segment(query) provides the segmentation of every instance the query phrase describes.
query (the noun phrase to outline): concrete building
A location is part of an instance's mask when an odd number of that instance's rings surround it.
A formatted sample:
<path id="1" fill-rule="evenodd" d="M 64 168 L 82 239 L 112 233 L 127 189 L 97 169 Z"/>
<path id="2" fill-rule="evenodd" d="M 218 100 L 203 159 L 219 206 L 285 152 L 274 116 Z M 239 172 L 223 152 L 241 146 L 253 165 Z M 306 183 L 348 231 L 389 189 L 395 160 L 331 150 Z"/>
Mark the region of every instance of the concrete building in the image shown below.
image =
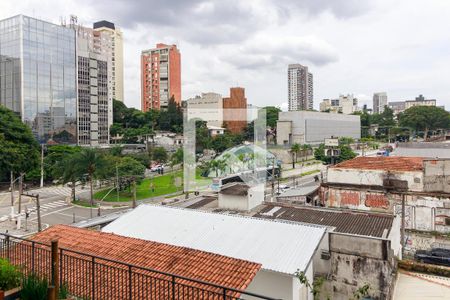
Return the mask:
<path id="1" fill-rule="evenodd" d="M 235 210 L 240 211 L 249 211 L 262 203 L 264 199 L 264 186 L 261 182 L 261 184 L 252 185 L 241 182 L 231 182 L 222 186 L 218 194 L 218 203 L 219 209 Z"/>
<path id="2" fill-rule="evenodd" d="M 247 124 L 247 99 L 245 96 L 245 89 L 241 87 L 231 87 L 230 90 L 230 97 L 223 97 L 223 121 L 224 125 L 230 132 L 235 133 L 241 133 L 246 128 Z"/>
<path id="3" fill-rule="evenodd" d="M 418 157 L 358 157 L 352 160 L 346 161 L 328 169 L 327 182 L 323 184 L 321 194 L 322 204 L 326 206 L 393 213 L 402 216 L 402 198 L 405 202 L 405 226 L 407 230 L 404 242 L 406 254 L 412 254 L 418 249 L 426 249 L 431 247 L 431 243 L 435 241 L 440 233 L 444 234 L 450 232 L 450 187 L 447 183 L 450 179 L 450 159 L 429 159 Z M 425 237 L 417 232 L 423 233 L 436 232 L 435 236 L 429 235 Z M 449 237 L 441 239 L 441 242 L 450 245 Z"/>
<path id="4" fill-rule="evenodd" d="M 357 111 L 359 111 L 358 104 L 358 99 L 353 96 L 354 95 L 349 94 L 347 95 L 340 95 L 338 99 L 324 99 L 320 104 L 320 111 L 323 112 L 327 112 L 347 114 L 351 114 Z"/>
<path id="5" fill-rule="evenodd" d="M 52 139 L 58 143 L 77 144 L 77 124 L 76 55 L 76 42 L 75 31 L 71 28 L 65 27 L 22 15 L 19 15 L 0 21 L 0 105 L 3 105 L 19 114 L 23 122 L 28 125 L 39 142 L 44 143 Z"/>
<path id="6" fill-rule="evenodd" d="M 373 113 L 375 113 L 379 114 L 384 112 L 385 106 L 389 105 L 388 104 L 387 99 L 387 93 L 385 92 L 380 92 L 378 93 L 374 93 L 373 98 Z"/>
<path id="7" fill-rule="evenodd" d="M 323 226 L 306 224 L 282 222 L 232 215 L 203 212 L 196 210 L 147 205 L 141 205 L 129 213 L 124 215 L 103 228 L 104 232 L 119 234 L 125 236 L 158 242 L 176 246 L 184 247 L 250 261 L 261 264 L 261 268 L 245 291 L 262 294 L 272 298 L 289 300 L 298 299 L 313 299 L 312 293 L 306 286 L 302 285 L 294 272 L 304 272 L 308 281 L 312 282 L 315 269 L 326 262 L 321 257 L 322 251 L 328 252 L 326 230 Z"/>
<path id="8" fill-rule="evenodd" d="M 277 145 L 291 145 L 295 143 L 304 144 L 318 144 L 323 143 L 325 138 L 336 137 L 351 137 L 357 139 L 361 138 L 360 116 L 354 115 L 335 114 L 304 111 L 291 111 L 287 112 L 280 112 L 277 124 Z"/>
<path id="9" fill-rule="evenodd" d="M 419 95 L 419 96 L 414 99 L 416 100 L 410 100 L 393 102 L 389 102 L 388 106 L 393 110 L 395 114 L 401 113 L 409 108 L 416 106 L 436 106 L 436 99 L 425 99 L 424 95 Z"/>
<path id="10" fill-rule="evenodd" d="M 321 291 L 321 295 L 326 295 L 331 299 L 345 300 L 352 299 L 355 291 L 364 283 L 369 283 L 371 288 L 370 295 L 376 299 L 389 299 L 393 292 L 396 268 L 395 257 L 401 257 L 400 232 L 400 218 L 389 214 L 324 208 L 297 206 L 268 203 L 253 217 L 291 222 L 305 223 L 326 226 L 327 230 L 329 252 L 321 252 L 321 259 L 315 261 L 315 271 L 314 276 L 320 276 L 326 278 Z M 362 261 L 364 267 L 359 267 Z"/>
<path id="11" fill-rule="evenodd" d="M 184 106 L 187 110 L 188 116 L 189 119 L 194 118 L 198 118 L 202 120 L 206 121 L 208 126 L 223 127 L 223 100 L 221 95 L 216 93 L 208 92 L 210 93 L 202 93 L 201 96 L 197 96 L 193 98 L 188 99 L 184 102 Z"/>
<path id="12" fill-rule="evenodd" d="M 123 53 L 123 32 L 111 22 L 103 20 L 93 24 L 94 32 L 94 47 L 97 52 L 106 57 L 108 66 L 108 86 L 110 98 L 123 102 L 124 100 L 124 78 L 123 71 L 124 67 L 123 60 L 124 60 Z M 112 125 L 112 118 L 111 123 Z"/>
<path id="13" fill-rule="evenodd" d="M 390 156 L 416 157 L 450 159 L 450 143 L 432 142 L 408 142 L 406 143 L 398 143 L 397 146 L 391 154 L 390 152 Z"/>
<path id="14" fill-rule="evenodd" d="M 110 94 L 111 90 L 108 87 L 108 60 L 107 56 L 102 54 L 99 48 L 94 47 L 94 41 L 97 35 L 93 29 L 87 28 L 80 26 L 74 26 L 77 34 L 77 56 L 78 74 L 77 78 L 78 82 L 78 145 L 87 146 L 109 145 L 109 128 L 111 124 L 112 116 L 112 98 Z"/>
<path id="15" fill-rule="evenodd" d="M 288 67 L 288 105 L 289 111 L 304 110 L 313 110 L 313 75 L 308 71 L 308 67 L 300 64 L 290 64 Z"/>
<path id="16" fill-rule="evenodd" d="M 142 51 L 141 56 L 141 107 L 142 111 L 147 111 L 151 109 L 166 109 L 172 96 L 176 103 L 181 105 L 181 58 L 180 53 L 176 45 L 168 45 L 160 43 L 152 49 Z"/>

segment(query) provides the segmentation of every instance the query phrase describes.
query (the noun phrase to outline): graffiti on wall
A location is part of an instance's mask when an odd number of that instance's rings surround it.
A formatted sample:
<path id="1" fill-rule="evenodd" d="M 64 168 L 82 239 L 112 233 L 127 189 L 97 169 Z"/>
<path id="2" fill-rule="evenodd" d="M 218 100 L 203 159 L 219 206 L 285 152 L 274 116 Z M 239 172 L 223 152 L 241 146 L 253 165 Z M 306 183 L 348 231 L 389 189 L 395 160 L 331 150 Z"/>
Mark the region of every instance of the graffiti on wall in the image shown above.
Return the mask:
<path id="1" fill-rule="evenodd" d="M 366 193 L 366 198 L 365 205 L 368 207 L 381 208 L 385 209 L 389 208 L 389 201 L 385 195 L 383 194 Z"/>
<path id="2" fill-rule="evenodd" d="M 405 206 L 405 228 L 409 229 L 413 229 L 413 207 L 411 206 Z M 394 209 L 395 215 L 398 215 L 401 219 L 402 211 L 402 206 L 400 205 L 395 205 Z"/>
<path id="3" fill-rule="evenodd" d="M 450 209 L 448 208 L 436 208 L 435 221 L 436 228 L 438 231 L 445 232 L 450 232 Z"/>
<path id="4" fill-rule="evenodd" d="M 341 206 L 349 206 L 347 205 L 354 206 L 359 206 L 360 202 L 360 193 L 358 192 L 354 192 L 342 191 L 340 194 L 341 201 Z"/>

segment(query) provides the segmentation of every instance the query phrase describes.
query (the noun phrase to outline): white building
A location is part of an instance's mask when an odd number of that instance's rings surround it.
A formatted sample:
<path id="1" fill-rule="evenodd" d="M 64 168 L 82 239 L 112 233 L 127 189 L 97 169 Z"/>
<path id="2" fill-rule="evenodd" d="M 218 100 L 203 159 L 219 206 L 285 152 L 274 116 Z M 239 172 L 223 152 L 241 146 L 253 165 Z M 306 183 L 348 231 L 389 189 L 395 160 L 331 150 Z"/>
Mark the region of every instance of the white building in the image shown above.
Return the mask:
<path id="1" fill-rule="evenodd" d="M 264 197 L 264 184 L 260 183 L 261 184 L 252 185 L 241 182 L 231 182 L 221 187 L 218 196 L 218 205 L 220 209 L 234 210 L 241 211 L 249 211 L 254 208 L 263 203 Z"/>
<path id="2" fill-rule="evenodd" d="M 387 93 L 385 92 L 380 92 L 378 93 L 374 93 L 373 98 L 373 113 L 375 113 L 379 114 L 384 112 L 385 106 L 389 105 L 388 104 L 387 99 Z"/>
<path id="3" fill-rule="evenodd" d="M 197 118 L 207 122 L 207 126 L 222 127 L 223 125 L 223 99 L 220 94 L 216 93 L 208 92 L 210 93 L 202 93 L 201 96 L 197 96 L 189 99 L 185 101 L 185 106 L 187 110 L 188 115 L 188 119 Z"/>
<path id="4" fill-rule="evenodd" d="M 340 95 L 338 99 L 324 99 L 320 104 L 320 111 L 323 112 L 331 112 L 336 113 L 351 114 L 357 111 L 359 111 L 358 104 L 358 99 L 353 96 L 352 94 L 347 94 L 349 95 Z"/>
<path id="5" fill-rule="evenodd" d="M 304 110 L 313 110 L 313 74 L 308 71 L 308 67 L 300 64 L 290 64 L 288 67 L 288 105 L 289 111 Z"/>
<path id="6" fill-rule="evenodd" d="M 100 51 L 100 53 L 106 56 L 108 60 L 108 65 L 111 66 L 109 70 L 108 83 L 110 93 L 113 99 L 123 102 L 124 100 L 124 84 L 123 67 L 124 69 L 123 60 L 123 35 L 121 30 L 114 25 L 116 24 L 104 20 L 103 21 L 95 22 L 93 26 L 95 33 L 95 42 L 94 46 Z"/>
<path id="7" fill-rule="evenodd" d="M 298 271 L 305 272 L 309 282 L 313 281 L 315 260 L 320 259 L 320 249 L 326 247 L 326 227 L 320 226 L 273 221 L 234 215 L 230 215 L 211 213 L 193 210 L 149 205 L 141 205 L 103 228 L 103 232 L 109 232 L 131 237 L 154 241 L 172 245 L 182 246 L 259 263 L 263 266 L 245 291 L 252 292 L 279 299 L 291 300 L 296 299 L 313 299 L 312 293 L 293 275 Z"/>
<path id="8" fill-rule="evenodd" d="M 323 143 L 325 138 L 336 137 L 349 137 L 357 139 L 361 138 L 360 116 L 356 115 L 335 114 L 315 112 L 305 111 L 291 111 L 287 112 L 280 112 L 277 124 L 277 145 L 290 145 L 295 143 L 304 144 L 318 144 Z"/>

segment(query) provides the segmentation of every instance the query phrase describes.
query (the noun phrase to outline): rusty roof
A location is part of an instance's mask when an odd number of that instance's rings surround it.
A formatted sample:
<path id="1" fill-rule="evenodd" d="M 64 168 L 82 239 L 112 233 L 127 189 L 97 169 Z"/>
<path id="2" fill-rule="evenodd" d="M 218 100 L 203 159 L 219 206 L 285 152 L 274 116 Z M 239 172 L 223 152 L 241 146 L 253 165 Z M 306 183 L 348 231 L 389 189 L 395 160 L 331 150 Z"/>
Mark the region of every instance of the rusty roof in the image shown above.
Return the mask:
<path id="1" fill-rule="evenodd" d="M 55 225 L 35 235 L 32 239 L 38 242 L 49 244 L 53 239 L 58 239 L 59 247 L 112 260 L 115 260 L 133 265 L 203 281 L 240 290 L 245 290 L 261 268 L 261 264 L 188 248 L 134 238 L 126 237 L 114 234 L 72 227 L 65 225 Z"/>
<path id="2" fill-rule="evenodd" d="M 369 157 L 357 157 L 353 159 L 342 162 L 330 168 L 337 169 L 355 169 L 374 170 L 397 171 L 419 171 L 423 170 L 423 157 L 382 157 L 384 156 L 376 157 Z"/>
<path id="3" fill-rule="evenodd" d="M 266 205 L 255 217 L 284 220 L 298 222 L 322 225 L 325 226 L 335 227 L 335 232 L 360 235 L 378 237 L 383 237 L 383 233 L 389 234 L 395 216 L 386 214 L 367 212 L 359 212 L 350 210 L 332 209 L 309 207 L 288 206 Z"/>

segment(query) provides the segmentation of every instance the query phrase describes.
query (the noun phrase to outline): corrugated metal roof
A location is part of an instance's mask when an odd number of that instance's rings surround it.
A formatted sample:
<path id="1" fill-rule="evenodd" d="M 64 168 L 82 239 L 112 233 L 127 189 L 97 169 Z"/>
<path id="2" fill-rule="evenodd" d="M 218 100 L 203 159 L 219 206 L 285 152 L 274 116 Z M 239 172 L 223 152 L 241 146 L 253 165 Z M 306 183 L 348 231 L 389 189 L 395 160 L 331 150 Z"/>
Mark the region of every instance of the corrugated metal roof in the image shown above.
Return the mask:
<path id="1" fill-rule="evenodd" d="M 305 271 L 311 259 L 325 232 L 326 227 L 286 222 L 281 222 L 241 216 L 220 214 L 179 208 L 171 208 L 144 204 L 139 206 L 131 212 L 123 216 L 105 227 L 103 231 L 116 233 L 121 235 L 159 242 L 201 250 L 232 257 L 260 263 L 263 269 L 290 274 L 294 274 L 298 269 Z"/>
<path id="2" fill-rule="evenodd" d="M 294 207 L 292 206 L 284 207 L 268 205 L 255 216 L 264 218 L 275 219 L 306 223 L 317 224 L 325 226 L 335 227 L 335 232 L 378 237 L 386 237 L 391 230 L 394 217 L 393 215 L 367 212 L 359 212 L 348 210 L 329 209 L 308 207 Z"/>

